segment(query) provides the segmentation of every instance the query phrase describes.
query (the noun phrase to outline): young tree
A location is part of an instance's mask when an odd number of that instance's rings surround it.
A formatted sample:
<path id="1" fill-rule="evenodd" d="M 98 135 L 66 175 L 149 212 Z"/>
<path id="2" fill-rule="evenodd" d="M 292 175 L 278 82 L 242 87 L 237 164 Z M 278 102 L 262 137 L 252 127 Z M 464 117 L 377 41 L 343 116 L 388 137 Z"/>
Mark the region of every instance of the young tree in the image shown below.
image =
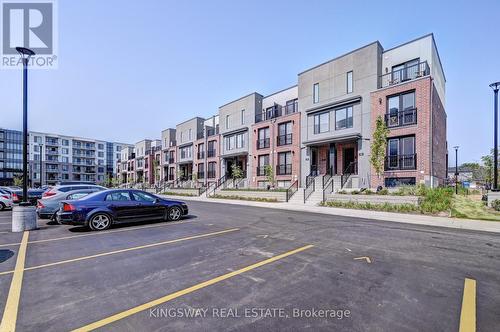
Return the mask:
<path id="1" fill-rule="evenodd" d="M 264 173 L 271 187 L 274 187 L 275 181 L 274 173 L 273 171 L 273 167 L 270 165 L 266 165 L 264 168 Z"/>
<path id="2" fill-rule="evenodd" d="M 23 185 L 23 176 L 21 175 L 17 176 L 14 176 L 13 180 L 14 184 L 14 186 L 22 187 Z"/>
<path id="3" fill-rule="evenodd" d="M 240 166 L 236 164 L 232 164 L 231 166 L 232 174 L 233 178 L 237 180 L 243 178 L 243 172 Z"/>
<path id="4" fill-rule="evenodd" d="M 383 173 L 384 169 L 384 165 L 386 154 L 387 142 L 387 138 L 389 131 L 381 115 L 376 118 L 376 127 L 372 137 L 370 162 L 380 180 L 380 178 Z"/>

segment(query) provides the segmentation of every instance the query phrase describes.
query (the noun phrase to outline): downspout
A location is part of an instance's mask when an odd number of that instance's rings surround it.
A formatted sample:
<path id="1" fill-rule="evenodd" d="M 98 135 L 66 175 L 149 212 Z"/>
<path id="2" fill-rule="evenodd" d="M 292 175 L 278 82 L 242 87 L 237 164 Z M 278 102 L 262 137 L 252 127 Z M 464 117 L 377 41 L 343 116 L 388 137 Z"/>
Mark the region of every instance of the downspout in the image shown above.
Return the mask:
<path id="1" fill-rule="evenodd" d="M 430 184 L 431 188 L 434 188 L 434 184 L 433 165 L 433 135 L 433 111 L 432 107 L 433 93 L 433 79 L 434 78 L 430 77 L 430 98 L 429 102 L 430 106 L 430 140 L 429 138 L 430 144 Z"/>

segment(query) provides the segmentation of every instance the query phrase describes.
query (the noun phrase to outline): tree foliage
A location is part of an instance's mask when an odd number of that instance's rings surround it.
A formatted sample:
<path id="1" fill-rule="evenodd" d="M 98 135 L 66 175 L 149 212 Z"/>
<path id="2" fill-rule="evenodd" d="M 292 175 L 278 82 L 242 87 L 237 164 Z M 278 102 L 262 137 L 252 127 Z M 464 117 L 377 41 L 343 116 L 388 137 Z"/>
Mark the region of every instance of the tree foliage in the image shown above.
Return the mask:
<path id="1" fill-rule="evenodd" d="M 384 165 L 386 154 L 387 142 L 387 138 L 389 131 L 381 115 L 376 118 L 376 127 L 374 133 L 373 131 L 371 146 L 371 151 L 370 162 L 374 169 L 376 173 L 380 178 L 384 170 Z"/>

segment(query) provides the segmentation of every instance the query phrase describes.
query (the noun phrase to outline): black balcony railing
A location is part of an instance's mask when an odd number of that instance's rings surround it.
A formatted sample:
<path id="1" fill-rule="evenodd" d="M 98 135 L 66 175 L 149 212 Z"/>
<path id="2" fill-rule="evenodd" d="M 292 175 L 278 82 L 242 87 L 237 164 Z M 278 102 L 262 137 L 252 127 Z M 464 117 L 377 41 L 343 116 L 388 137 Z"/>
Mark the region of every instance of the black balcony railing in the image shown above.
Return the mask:
<path id="1" fill-rule="evenodd" d="M 257 140 L 257 149 L 262 149 L 271 147 L 270 146 L 270 139 L 268 138 L 264 138 L 266 139 L 261 139 Z"/>
<path id="2" fill-rule="evenodd" d="M 276 174 L 279 175 L 291 175 L 292 173 L 292 165 L 290 164 L 284 164 L 282 165 L 277 165 L 276 168 Z"/>
<path id="3" fill-rule="evenodd" d="M 211 171 L 209 170 L 207 173 L 207 177 L 210 179 L 216 178 L 216 172 L 215 170 Z"/>
<path id="4" fill-rule="evenodd" d="M 292 134 L 287 134 L 283 135 L 279 135 L 277 138 L 277 145 L 279 146 L 288 145 L 292 144 Z"/>
<path id="5" fill-rule="evenodd" d="M 265 175 L 265 170 L 266 166 L 261 166 L 257 167 L 257 176 L 265 176 L 266 174 Z"/>
<path id="6" fill-rule="evenodd" d="M 404 155 L 392 155 L 386 156 L 385 161 L 385 170 L 415 170 L 416 168 L 416 158 L 417 158 L 416 154 L 408 154 Z"/>
<path id="7" fill-rule="evenodd" d="M 197 154 L 197 159 L 204 159 L 205 157 L 205 152 L 203 151 L 199 151 Z"/>
<path id="8" fill-rule="evenodd" d="M 211 158 L 216 156 L 216 150 L 214 149 L 210 150 L 207 150 L 207 158 Z"/>
<path id="9" fill-rule="evenodd" d="M 278 104 L 275 104 L 272 108 L 264 110 L 261 112 L 256 114 L 255 117 L 255 121 L 256 123 L 268 120 L 293 113 L 298 112 L 298 102 L 296 101 L 283 106 Z"/>
<path id="10" fill-rule="evenodd" d="M 427 61 L 424 61 L 414 65 L 408 66 L 404 68 L 392 71 L 379 77 L 379 88 L 383 88 L 389 86 L 397 84 L 411 80 L 429 75 L 430 71 Z"/>
<path id="11" fill-rule="evenodd" d="M 174 181 L 174 174 L 169 174 L 168 177 L 168 181 Z"/>
<path id="12" fill-rule="evenodd" d="M 292 103 L 289 103 L 283 107 L 284 111 L 283 113 L 286 115 L 298 112 L 298 102 L 296 101 Z"/>
<path id="13" fill-rule="evenodd" d="M 396 112 L 391 112 L 385 115 L 385 120 L 387 127 L 391 128 L 394 127 L 398 127 L 415 124 L 417 123 L 417 108 L 413 108 L 402 111 Z"/>

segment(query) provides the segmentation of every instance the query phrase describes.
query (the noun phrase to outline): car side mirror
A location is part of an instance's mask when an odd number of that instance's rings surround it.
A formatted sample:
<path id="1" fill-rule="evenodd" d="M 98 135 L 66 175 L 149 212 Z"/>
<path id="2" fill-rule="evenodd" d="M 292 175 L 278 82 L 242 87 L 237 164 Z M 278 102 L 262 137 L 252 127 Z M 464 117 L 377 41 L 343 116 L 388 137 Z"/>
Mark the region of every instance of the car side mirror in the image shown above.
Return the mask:
<path id="1" fill-rule="evenodd" d="M 160 203 L 160 199 L 159 198 L 155 198 L 154 203 L 156 204 Z"/>

